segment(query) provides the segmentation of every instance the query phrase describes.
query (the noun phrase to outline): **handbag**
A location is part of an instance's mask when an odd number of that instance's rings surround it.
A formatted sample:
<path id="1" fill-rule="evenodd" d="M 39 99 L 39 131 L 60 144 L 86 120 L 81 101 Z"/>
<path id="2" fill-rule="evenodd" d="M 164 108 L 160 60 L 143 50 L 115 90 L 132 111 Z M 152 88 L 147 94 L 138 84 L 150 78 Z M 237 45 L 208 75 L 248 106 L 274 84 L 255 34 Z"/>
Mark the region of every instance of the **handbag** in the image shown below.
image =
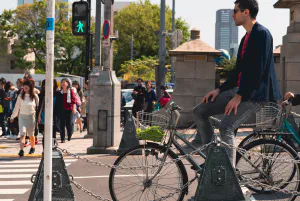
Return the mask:
<path id="1" fill-rule="evenodd" d="M 3 107 L 4 106 L 0 105 L 0 113 L 3 113 L 4 111 Z"/>

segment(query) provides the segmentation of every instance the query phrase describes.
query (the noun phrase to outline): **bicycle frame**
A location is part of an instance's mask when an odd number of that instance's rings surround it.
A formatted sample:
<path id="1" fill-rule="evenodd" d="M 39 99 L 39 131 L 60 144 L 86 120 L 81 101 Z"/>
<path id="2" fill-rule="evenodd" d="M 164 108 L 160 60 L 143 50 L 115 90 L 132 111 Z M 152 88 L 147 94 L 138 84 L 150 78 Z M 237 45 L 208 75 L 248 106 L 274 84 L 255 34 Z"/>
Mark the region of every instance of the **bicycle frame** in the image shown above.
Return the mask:
<path id="1" fill-rule="evenodd" d="M 179 112 L 175 110 L 176 111 L 169 110 L 171 115 L 170 125 L 169 126 L 170 136 L 167 143 L 165 144 L 166 146 L 166 150 L 164 155 L 162 161 L 165 161 L 167 156 L 168 152 L 173 144 L 176 148 L 182 155 L 186 155 L 186 159 L 192 166 L 196 172 L 201 171 L 203 168 L 196 162 L 192 156 L 185 152 L 181 145 L 179 144 L 175 138 L 176 137 L 183 141 L 184 143 L 195 151 L 198 149 L 194 146 L 187 140 L 179 134 L 176 130 L 176 126 L 178 121 L 180 117 L 180 113 Z M 266 176 L 264 172 L 259 169 L 242 153 L 238 150 L 238 151 L 247 162 L 260 173 Z M 149 180 L 153 180 L 160 172 L 163 166 L 160 166 L 156 172 Z M 219 141 L 217 135 L 215 135 L 213 140 L 212 142 L 216 144 L 221 143 L 223 141 Z M 206 155 L 203 152 L 199 151 L 198 152 L 203 159 L 206 159 Z M 175 113 L 177 117 L 175 120 L 173 113 Z M 149 175 L 145 176 L 148 177 L 148 176 Z"/>

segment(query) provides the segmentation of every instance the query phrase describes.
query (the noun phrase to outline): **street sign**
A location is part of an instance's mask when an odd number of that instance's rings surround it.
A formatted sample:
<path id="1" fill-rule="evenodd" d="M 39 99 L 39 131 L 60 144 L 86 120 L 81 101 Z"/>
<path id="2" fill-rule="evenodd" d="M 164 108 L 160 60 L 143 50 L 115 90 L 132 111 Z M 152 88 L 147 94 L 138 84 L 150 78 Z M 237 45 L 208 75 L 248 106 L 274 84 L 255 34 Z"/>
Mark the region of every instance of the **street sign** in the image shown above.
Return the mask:
<path id="1" fill-rule="evenodd" d="M 110 40 L 108 39 L 104 40 L 103 41 L 103 47 L 109 47 L 110 45 Z"/>
<path id="2" fill-rule="evenodd" d="M 110 33 L 110 21 L 108 20 L 104 20 L 103 27 L 103 36 L 105 40 L 109 39 Z"/>
<path id="3" fill-rule="evenodd" d="M 183 38 L 183 34 L 181 30 L 177 29 L 173 32 L 175 33 L 171 36 L 171 40 L 174 41 L 174 46 L 175 46 L 174 48 L 178 47 Z"/>
<path id="4" fill-rule="evenodd" d="M 81 2 L 74 2 L 72 5 L 72 31 L 73 35 L 80 36 L 84 36 L 88 35 L 89 25 L 89 20 L 88 22 L 89 16 L 89 11 L 88 6 L 89 8 L 88 2 L 84 1 L 79 1 Z"/>

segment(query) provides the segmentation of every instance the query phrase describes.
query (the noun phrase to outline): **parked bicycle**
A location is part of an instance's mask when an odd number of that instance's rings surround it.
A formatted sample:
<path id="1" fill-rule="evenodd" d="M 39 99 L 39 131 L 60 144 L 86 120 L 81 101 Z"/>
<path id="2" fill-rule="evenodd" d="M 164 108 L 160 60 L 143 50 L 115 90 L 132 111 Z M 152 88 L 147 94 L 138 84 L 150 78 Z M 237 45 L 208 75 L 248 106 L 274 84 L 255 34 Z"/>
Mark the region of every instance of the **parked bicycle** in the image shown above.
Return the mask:
<path id="1" fill-rule="evenodd" d="M 238 147 L 243 147 L 251 142 L 260 138 L 268 138 L 272 139 L 283 140 L 291 146 L 297 153 L 297 149 L 300 145 L 300 138 L 297 125 L 291 112 L 292 105 L 288 100 L 284 104 L 280 105 L 273 103 L 269 103 L 260 111 L 256 115 L 256 120 L 257 126 L 253 129 L 253 133 L 250 134 L 241 141 Z"/>
<path id="2" fill-rule="evenodd" d="M 135 200 L 139 201 L 146 200 L 160 200 L 160 198 L 170 198 L 173 200 L 181 201 L 188 192 L 189 185 L 194 181 L 200 178 L 203 168 L 204 163 L 198 164 L 199 159 L 192 155 L 198 153 L 203 162 L 206 158 L 206 152 L 209 145 L 205 145 L 198 149 L 176 131 L 176 126 L 180 116 L 180 107 L 171 102 L 171 107 L 167 111 L 169 117 L 151 112 L 151 114 L 140 112 L 135 120 L 137 131 L 137 135 L 143 143 L 138 146 L 130 149 L 121 154 L 113 165 L 129 168 L 115 168 L 111 169 L 109 180 L 109 185 L 111 197 L 114 201 L 129 200 Z M 299 164 L 290 161 L 298 160 L 298 154 L 284 141 L 269 139 L 257 139 L 250 142 L 242 149 L 237 149 L 236 169 L 238 178 L 246 187 L 260 195 L 267 193 L 276 200 L 287 200 L 292 201 L 296 199 L 299 190 L 300 170 Z M 187 172 L 182 160 L 185 160 L 191 164 L 191 168 L 195 173 L 195 177 L 189 181 Z M 195 151 L 187 154 L 182 147 L 177 141 L 179 139 Z M 211 142 L 213 144 L 228 146 L 220 140 L 217 134 Z M 181 158 L 171 149 L 176 149 L 182 156 Z M 143 167 L 139 169 L 129 167 Z"/>

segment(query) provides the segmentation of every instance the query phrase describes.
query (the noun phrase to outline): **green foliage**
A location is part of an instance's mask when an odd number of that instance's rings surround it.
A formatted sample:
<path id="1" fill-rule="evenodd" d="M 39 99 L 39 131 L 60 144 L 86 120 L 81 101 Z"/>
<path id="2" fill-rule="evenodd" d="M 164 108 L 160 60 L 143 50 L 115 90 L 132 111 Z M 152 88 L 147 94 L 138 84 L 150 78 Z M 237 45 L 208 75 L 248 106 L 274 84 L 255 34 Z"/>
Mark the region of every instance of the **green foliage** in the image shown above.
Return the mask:
<path id="1" fill-rule="evenodd" d="M 219 67 L 220 65 L 220 67 L 224 67 L 223 71 L 221 73 L 221 78 L 225 79 L 228 78 L 229 75 L 234 68 L 235 68 L 236 64 L 236 58 L 234 57 L 229 60 L 224 57 L 222 57 L 223 59 L 220 63 Z"/>
<path id="2" fill-rule="evenodd" d="M 149 80 L 154 81 L 155 79 L 155 66 L 158 65 L 158 58 L 154 56 L 146 57 L 147 56 L 142 56 L 141 58 L 134 60 L 125 61 L 125 63 L 121 65 L 120 73 L 123 74 L 129 74 L 130 78 L 129 81 L 135 81 L 138 79 L 136 78 L 141 78 L 144 80 Z M 170 70 L 168 70 L 168 72 L 166 76 L 166 83 L 170 81 L 171 74 L 170 76 Z M 170 65 L 165 66 L 169 69 L 170 69 Z"/>
<path id="3" fill-rule="evenodd" d="M 120 74 L 121 72 L 119 71 L 122 64 L 126 61 L 130 60 L 130 41 L 131 35 L 133 35 L 134 41 L 134 58 L 140 58 L 143 56 L 157 56 L 159 47 L 159 36 L 155 34 L 155 31 L 160 30 L 160 9 L 159 5 L 155 4 L 151 4 L 150 0 L 139 1 L 139 2 L 131 4 L 118 12 L 115 16 L 114 23 L 115 21 L 114 28 L 115 30 L 119 30 L 119 40 L 115 43 L 116 53 L 114 59 L 114 69 Z M 189 36 L 189 27 L 187 23 L 181 18 L 177 18 L 175 22 L 176 29 L 182 30 L 183 34 L 183 43 Z M 172 31 L 172 12 L 170 8 L 166 6 L 166 30 Z M 167 37 L 167 48 L 168 50 L 172 49 L 170 37 Z"/>
<path id="4" fill-rule="evenodd" d="M 46 11 L 47 1 L 43 0 L 39 1 L 35 0 L 33 4 L 25 4 L 18 6 L 16 10 L 4 11 L 1 16 L 0 21 L 0 30 L 5 30 L 0 37 L 18 37 L 19 40 L 15 41 L 13 48 L 13 53 L 16 58 L 14 66 L 18 68 L 26 69 L 34 67 L 36 69 L 40 69 L 41 71 L 45 71 L 46 61 L 46 33 L 45 29 L 46 25 Z M 84 66 L 82 56 L 82 49 L 85 43 L 84 37 L 77 37 L 72 35 L 71 30 L 71 22 L 68 18 L 68 4 L 63 2 L 58 2 L 56 5 L 56 13 L 58 13 L 55 20 L 55 41 L 54 45 L 55 63 L 55 71 L 79 75 L 84 73 Z M 24 57 L 31 53 L 35 54 L 35 62 L 29 62 L 24 59 Z"/>

